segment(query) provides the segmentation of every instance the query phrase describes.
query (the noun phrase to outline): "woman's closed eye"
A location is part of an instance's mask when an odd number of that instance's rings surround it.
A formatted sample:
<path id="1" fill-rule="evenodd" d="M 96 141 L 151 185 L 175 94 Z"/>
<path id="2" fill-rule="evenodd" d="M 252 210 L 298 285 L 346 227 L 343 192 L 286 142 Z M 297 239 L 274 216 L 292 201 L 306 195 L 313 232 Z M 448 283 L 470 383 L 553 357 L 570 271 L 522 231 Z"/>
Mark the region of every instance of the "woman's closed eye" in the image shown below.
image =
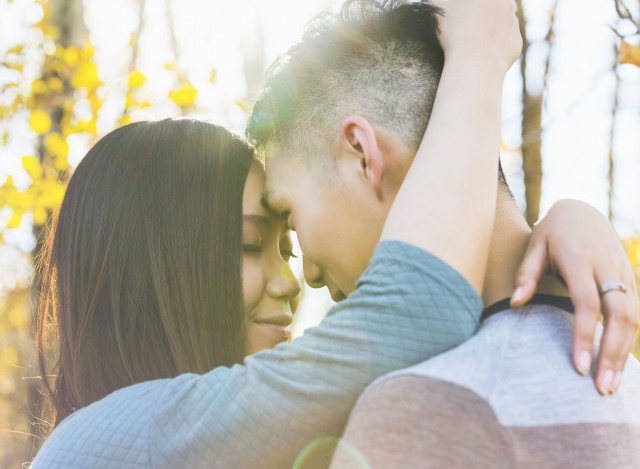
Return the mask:
<path id="1" fill-rule="evenodd" d="M 262 252 L 262 247 L 261 245 L 247 244 L 243 244 L 243 251 L 246 253 L 258 254 Z"/>

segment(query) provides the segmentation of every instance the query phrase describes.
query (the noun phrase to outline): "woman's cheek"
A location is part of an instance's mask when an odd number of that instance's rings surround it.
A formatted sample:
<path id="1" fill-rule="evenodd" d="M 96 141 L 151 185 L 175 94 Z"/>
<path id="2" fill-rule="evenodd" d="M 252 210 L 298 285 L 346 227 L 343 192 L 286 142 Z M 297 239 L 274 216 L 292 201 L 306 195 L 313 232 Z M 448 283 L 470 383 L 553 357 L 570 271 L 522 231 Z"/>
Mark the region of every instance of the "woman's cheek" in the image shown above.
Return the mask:
<path id="1" fill-rule="evenodd" d="M 243 300 L 245 313 L 248 317 L 252 313 L 262 297 L 264 288 L 264 284 L 262 276 L 262 272 L 258 262 L 248 256 L 244 256 L 242 267 L 242 274 Z"/>

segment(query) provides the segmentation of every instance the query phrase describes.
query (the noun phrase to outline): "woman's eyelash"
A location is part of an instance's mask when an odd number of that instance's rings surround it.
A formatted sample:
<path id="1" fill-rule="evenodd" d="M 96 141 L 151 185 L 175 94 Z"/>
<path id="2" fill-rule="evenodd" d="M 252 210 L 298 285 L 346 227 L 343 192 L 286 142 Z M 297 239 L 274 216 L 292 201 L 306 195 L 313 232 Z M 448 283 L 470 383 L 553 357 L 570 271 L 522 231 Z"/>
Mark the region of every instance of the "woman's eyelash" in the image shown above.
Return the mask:
<path id="1" fill-rule="evenodd" d="M 295 254 L 292 250 L 281 250 L 281 255 L 282 253 L 283 257 L 292 258 L 299 258 L 299 256 Z"/>
<path id="2" fill-rule="evenodd" d="M 262 246 L 244 244 L 243 246 L 243 250 L 247 252 L 255 253 L 259 253 L 262 252 Z"/>

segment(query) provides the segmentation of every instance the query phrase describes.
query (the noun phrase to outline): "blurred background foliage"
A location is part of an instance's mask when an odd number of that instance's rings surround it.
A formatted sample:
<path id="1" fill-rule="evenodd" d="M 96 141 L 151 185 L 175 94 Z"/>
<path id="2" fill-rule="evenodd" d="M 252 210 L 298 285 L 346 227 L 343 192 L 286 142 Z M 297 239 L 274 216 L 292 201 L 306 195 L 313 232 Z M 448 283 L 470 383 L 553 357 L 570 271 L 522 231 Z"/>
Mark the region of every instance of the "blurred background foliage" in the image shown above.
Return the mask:
<path id="1" fill-rule="evenodd" d="M 305 21 L 322 8 L 336 7 L 341 1 L 245 0 L 239 2 L 150 0 L 0 0 L 0 467 L 16 467 L 29 459 L 39 444 L 40 414 L 39 388 L 33 350 L 33 312 L 38 301 L 36 265 L 39 259 L 48 221 L 64 196 L 66 180 L 86 151 L 102 134 L 135 120 L 181 115 L 210 118 L 241 131 L 267 64 L 302 32 Z M 571 196 L 587 200 L 602 210 L 617 228 L 636 274 L 640 280 L 640 36 L 638 26 L 640 4 L 637 0 L 539 1 L 518 0 L 520 25 L 525 37 L 523 56 L 508 78 L 502 160 L 517 199 L 530 224 L 558 197 Z M 296 327 L 298 332 L 319 321 L 331 302 L 324 293 L 306 290 Z M 597 30 L 599 49 L 581 39 Z M 576 123 L 582 111 L 604 120 Z M 600 57 L 593 70 L 584 69 L 584 58 Z M 569 155 L 568 168 L 561 168 L 559 152 Z M 601 171 L 594 176 L 582 172 L 594 165 Z M 573 130 L 563 130 L 559 122 L 575 123 Z M 566 97 L 576 87 L 583 91 L 567 101 Z M 595 106 L 586 102 L 595 96 L 601 99 Z M 598 144 L 589 139 L 597 134 Z M 640 357 L 640 343 L 634 351 Z M 563 79 L 569 83 L 563 92 Z"/>

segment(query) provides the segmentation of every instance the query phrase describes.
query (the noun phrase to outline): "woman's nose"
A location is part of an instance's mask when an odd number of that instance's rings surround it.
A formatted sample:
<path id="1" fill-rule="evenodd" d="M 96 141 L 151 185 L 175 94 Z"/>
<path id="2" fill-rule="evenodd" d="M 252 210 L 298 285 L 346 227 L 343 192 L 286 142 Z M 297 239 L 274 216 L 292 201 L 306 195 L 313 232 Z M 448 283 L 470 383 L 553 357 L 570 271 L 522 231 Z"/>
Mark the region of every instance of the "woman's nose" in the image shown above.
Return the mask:
<path id="1" fill-rule="evenodd" d="M 282 262 L 279 273 L 268 283 L 267 290 L 271 297 L 285 301 L 290 301 L 300 294 L 301 288 L 300 283 L 294 274 L 289 264 L 285 262 Z"/>

